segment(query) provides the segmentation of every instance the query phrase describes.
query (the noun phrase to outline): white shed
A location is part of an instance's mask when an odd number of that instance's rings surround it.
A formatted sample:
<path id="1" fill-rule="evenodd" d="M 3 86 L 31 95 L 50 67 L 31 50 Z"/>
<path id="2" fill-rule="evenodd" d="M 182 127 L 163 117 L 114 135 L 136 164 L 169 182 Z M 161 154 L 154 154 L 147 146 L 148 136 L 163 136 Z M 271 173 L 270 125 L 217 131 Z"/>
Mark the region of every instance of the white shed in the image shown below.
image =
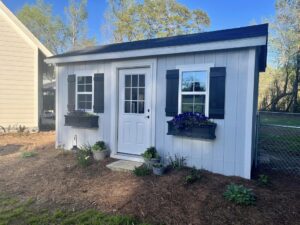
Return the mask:
<path id="1" fill-rule="evenodd" d="M 162 157 L 179 155 L 185 157 L 188 165 L 226 175 L 235 175 L 250 179 L 254 152 L 254 146 L 259 73 L 265 70 L 266 64 L 268 24 L 254 26 L 156 39 L 106 45 L 70 52 L 48 58 L 46 62 L 56 65 L 57 71 L 56 105 L 57 113 L 56 125 L 57 129 L 56 145 L 62 145 L 69 149 L 74 145 L 74 136 L 78 141 L 77 145 L 88 144 L 93 144 L 101 139 L 109 145 L 112 158 L 142 161 L 141 153 L 149 146 L 155 146 Z M 171 135 L 169 122 L 175 116 L 184 112 L 201 113 L 217 124 L 215 134 L 208 138 L 196 138 L 190 135 Z M 77 125 L 67 127 L 72 124 L 65 115 L 74 110 L 83 110 L 97 116 L 87 125 L 85 119 L 77 119 Z"/>

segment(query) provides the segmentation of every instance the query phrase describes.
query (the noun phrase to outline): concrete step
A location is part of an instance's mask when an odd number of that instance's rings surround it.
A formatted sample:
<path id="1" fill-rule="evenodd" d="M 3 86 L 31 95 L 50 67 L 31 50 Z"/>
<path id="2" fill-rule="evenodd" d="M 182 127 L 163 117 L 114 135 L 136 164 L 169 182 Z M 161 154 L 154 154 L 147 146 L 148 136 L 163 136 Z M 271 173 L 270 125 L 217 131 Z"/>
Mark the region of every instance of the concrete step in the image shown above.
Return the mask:
<path id="1" fill-rule="evenodd" d="M 133 171 L 135 167 L 138 167 L 142 165 L 143 164 L 142 162 L 138 162 L 125 160 L 120 160 L 116 161 L 105 166 L 108 168 L 112 170 L 113 171 L 119 171 L 126 172 Z"/>

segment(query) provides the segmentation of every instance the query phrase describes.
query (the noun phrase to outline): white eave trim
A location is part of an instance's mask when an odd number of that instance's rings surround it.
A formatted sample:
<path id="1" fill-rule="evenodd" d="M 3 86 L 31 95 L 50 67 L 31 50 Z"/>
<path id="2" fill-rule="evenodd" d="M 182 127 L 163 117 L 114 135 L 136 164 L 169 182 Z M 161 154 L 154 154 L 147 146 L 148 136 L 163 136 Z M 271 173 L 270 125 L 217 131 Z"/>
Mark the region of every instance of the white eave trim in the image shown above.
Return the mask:
<path id="1" fill-rule="evenodd" d="M 166 47 L 151 48 L 138 50 L 134 50 L 114 52 L 109 53 L 91 54 L 74 56 L 70 56 L 45 59 L 45 63 L 54 64 L 66 63 L 87 61 L 106 60 L 142 57 L 163 55 L 195 52 L 206 51 L 217 50 L 250 47 L 261 46 L 266 45 L 267 41 L 267 36 L 261 36 L 259 37 L 249 38 L 221 41 L 204 43 L 185 45 Z"/>

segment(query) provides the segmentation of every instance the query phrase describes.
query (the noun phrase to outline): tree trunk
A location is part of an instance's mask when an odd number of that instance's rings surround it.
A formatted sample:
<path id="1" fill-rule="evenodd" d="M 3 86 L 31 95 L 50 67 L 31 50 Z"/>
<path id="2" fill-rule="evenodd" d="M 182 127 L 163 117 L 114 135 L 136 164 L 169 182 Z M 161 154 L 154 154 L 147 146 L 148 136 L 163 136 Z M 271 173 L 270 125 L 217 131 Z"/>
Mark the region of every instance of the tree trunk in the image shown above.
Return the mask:
<path id="1" fill-rule="evenodd" d="M 300 73 L 300 52 L 298 52 L 296 58 L 297 56 L 296 63 L 296 67 L 295 80 L 293 84 L 293 92 L 292 90 L 293 96 L 293 103 L 292 112 L 294 112 L 294 113 L 298 111 L 298 95 L 299 87 L 300 77 L 299 79 Z"/>

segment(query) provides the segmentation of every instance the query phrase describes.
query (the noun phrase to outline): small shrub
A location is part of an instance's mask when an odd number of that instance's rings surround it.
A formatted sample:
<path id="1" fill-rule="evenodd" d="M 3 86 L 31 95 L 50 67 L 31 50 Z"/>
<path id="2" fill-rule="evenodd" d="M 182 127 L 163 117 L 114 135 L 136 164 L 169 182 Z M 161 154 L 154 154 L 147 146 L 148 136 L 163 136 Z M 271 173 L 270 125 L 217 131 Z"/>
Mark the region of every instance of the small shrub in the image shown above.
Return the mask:
<path id="1" fill-rule="evenodd" d="M 105 142 L 101 141 L 99 141 L 95 143 L 92 147 L 92 151 L 101 151 L 106 150 L 106 147 Z"/>
<path id="2" fill-rule="evenodd" d="M 22 154 L 22 158 L 29 158 L 34 157 L 38 154 L 35 152 L 31 152 L 33 151 L 29 152 L 23 152 Z"/>
<path id="3" fill-rule="evenodd" d="M 149 160 L 155 158 L 159 158 L 159 156 L 155 147 L 150 147 L 141 155 L 145 158 L 143 159 Z"/>
<path id="4" fill-rule="evenodd" d="M 184 168 L 186 165 L 186 159 L 185 157 L 181 157 L 176 154 L 174 158 L 174 159 L 171 157 L 169 157 L 169 164 L 171 168 L 179 170 Z"/>
<path id="5" fill-rule="evenodd" d="M 252 205 L 255 203 L 256 199 L 256 198 L 252 190 L 247 188 L 242 185 L 241 185 L 232 184 L 228 185 L 226 190 L 224 193 L 224 198 L 239 205 Z"/>
<path id="6" fill-rule="evenodd" d="M 139 167 L 135 167 L 134 171 L 133 169 L 133 174 L 137 176 L 146 176 L 151 174 L 151 170 L 144 165 L 143 165 Z"/>
<path id="7" fill-rule="evenodd" d="M 27 129 L 26 126 L 19 125 L 17 128 L 17 132 L 20 133 L 24 133 L 26 130 Z"/>
<path id="8" fill-rule="evenodd" d="M 201 175 L 199 170 L 198 170 L 194 167 L 193 167 L 190 172 L 189 175 L 188 174 L 185 178 L 185 183 L 187 184 L 191 184 L 195 183 L 195 182 L 200 180 L 202 176 Z"/>
<path id="9" fill-rule="evenodd" d="M 260 186 L 269 186 L 270 184 L 270 180 L 269 176 L 263 174 L 259 175 L 259 176 L 257 181 Z"/>
<path id="10" fill-rule="evenodd" d="M 90 145 L 84 145 L 80 147 L 77 152 L 77 161 L 79 165 L 85 167 L 91 164 L 92 160 L 92 156 L 91 147 Z"/>

